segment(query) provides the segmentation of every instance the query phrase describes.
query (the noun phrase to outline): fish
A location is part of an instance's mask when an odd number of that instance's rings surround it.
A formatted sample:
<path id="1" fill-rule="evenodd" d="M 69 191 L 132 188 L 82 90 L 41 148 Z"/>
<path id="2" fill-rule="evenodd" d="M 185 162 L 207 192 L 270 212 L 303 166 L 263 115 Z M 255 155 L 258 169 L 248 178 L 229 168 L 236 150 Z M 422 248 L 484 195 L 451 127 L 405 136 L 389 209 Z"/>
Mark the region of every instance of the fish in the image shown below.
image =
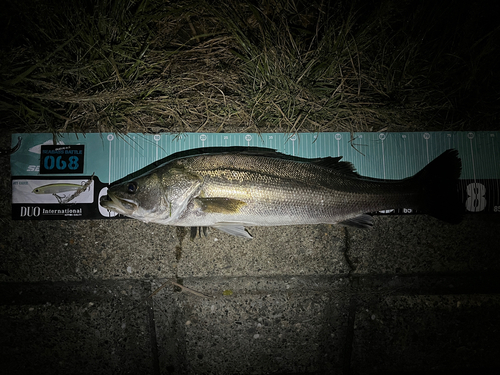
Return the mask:
<path id="1" fill-rule="evenodd" d="M 185 227 L 212 227 L 237 237 L 252 238 L 246 227 L 312 224 L 338 224 L 360 228 L 372 227 L 373 223 L 371 213 L 389 209 L 406 208 L 425 213 L 450 223 L 459 223 L 465 210 L 458 193 L 458 182 L 461 172 L 461 161 L 457 150 L 451 149 L 444 152 L 413 176 L 399 180 L 376 179 L 359 175 L 350 162 L 341 161 L 342 157 L 328 157 L 312 159 L 288 156 L 271 149 L 238 147 L 228 150 L 206 151 L 199 149 L 190 154 L 182 153 L 174 154 L 164 164 L 152 165 L 146 173 L 117 181 L 108 188 L 107 194 L 101 197 L 100 206 L 119 214 L 146 222 Z"/>

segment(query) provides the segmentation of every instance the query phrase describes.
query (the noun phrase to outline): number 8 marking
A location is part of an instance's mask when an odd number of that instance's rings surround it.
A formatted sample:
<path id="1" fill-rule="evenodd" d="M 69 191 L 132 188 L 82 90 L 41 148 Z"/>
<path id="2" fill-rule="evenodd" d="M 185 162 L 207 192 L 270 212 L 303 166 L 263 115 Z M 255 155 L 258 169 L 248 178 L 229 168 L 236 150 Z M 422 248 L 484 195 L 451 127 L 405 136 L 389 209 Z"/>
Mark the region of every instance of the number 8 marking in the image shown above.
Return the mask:
<path id="1" fill-rule="evenodd" d="M 478 212 L 484 210 L 486 206 L 487 202 L 485 198 L 486 190 L 485 186 L 480 183 L 472 183 L 468 185 L 466 189 L 468 196 L 466 203 L 466 209 L 471 212 Z"/>
<path id="2" fill-rule="evenodd" d="M 69 156 L 69 161 L 68 168 L 72 170 L 74 170 L 78 169 L 79 166 L 78 161 L 78 157 L 76 156 L 71 156 L 70 158 Z"/>

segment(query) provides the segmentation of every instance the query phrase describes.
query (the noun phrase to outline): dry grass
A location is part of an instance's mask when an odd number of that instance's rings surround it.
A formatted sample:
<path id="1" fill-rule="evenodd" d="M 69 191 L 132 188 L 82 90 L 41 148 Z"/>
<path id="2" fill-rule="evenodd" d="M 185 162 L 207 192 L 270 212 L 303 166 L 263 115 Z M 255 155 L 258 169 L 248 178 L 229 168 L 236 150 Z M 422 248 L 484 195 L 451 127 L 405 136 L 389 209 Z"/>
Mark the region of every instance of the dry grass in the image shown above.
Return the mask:
<path id="1" fill-rule="evenodd" d="M 360 6 L 346 7 L 339 2 L 294 0 L 253 2 L 247 1 L 216 2 L 188 0 L 171 4 L 158 0 L 133 1 L 129 0 L 72 1 L 63 7 L 55 0 L 12 2 L 7 22 L 18 37 L 4 43 L 0 64 L 0 108 L 4 122 L 13 131 L 46 132 L 188 132 L 205 131 L 226 132 L 375 131 L 382 129 L 400 131 L 494 128 L 498 120 L 498 96 L 493 62 L 498 54 L 498 27 L 488 27 L 466 34 L 474 25 L 458 23 L 444 30 L 438 29 L 449 10 L 446 6 L 410 2 L 383 1 L 369 8 Z"/>

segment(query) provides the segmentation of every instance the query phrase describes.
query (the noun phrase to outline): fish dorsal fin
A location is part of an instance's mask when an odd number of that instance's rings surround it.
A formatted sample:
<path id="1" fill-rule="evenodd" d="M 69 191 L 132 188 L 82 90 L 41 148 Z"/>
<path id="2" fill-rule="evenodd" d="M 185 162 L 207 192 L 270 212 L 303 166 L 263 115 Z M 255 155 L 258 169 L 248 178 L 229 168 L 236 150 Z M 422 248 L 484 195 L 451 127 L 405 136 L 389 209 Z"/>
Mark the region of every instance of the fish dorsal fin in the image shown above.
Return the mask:
<path id="1" fill-rule="evenodd" d="M 203 211 L 207 213 L 211 213 L 234 214 L 239 212 L 239 210 L 247 203 L 240 200 L 230 198 L 222 197 L 214 197 L 210 198 L 196 197 L 195 202 L 201 209 Z"/>
<path id="2" fill-rule="evenodd" d="M 248 152 L 244 152 L 244 154 L 259 156 L 263 156 L 280 159 L 301 162 L 306 163 L 310 163 L 320 167 L 328 169 L 347 175 L 354 177 L 361 177 L 356 171 L 354 165 L 350 162 L 345 161 L 341 161 L 342 156 L 337 157 L 333 157 L 311 158 L 313 159 L 299 157 L 283 154 L 273 150 L 267 149 L 263 149 L 260 151 L 252 150 Z"/>
<path id="3" fill-rule="evenodd" d="M 313 164 L 320 167 L 337 171 L 341 173 L 347 174 L 352 176 L 361 177 L 355 170 L 354 164 L 346 161 L 341 161 L 342 156 L 336 157 L 306 158 L 289 155 L 278 152 L 276 150 L 265 148 L 257 148 L 253 147 L 241 152 L 243 155 L 262 156 L 279 159 L 288 160 Z"/>
<path id="4" fill-rule="evenodd" d="M 310 162 L 318 166 L 328 169 L 334 170 L 344 174 L 353 176 L 357 177 L 361 177 L 355 170 L 355 168 L 353 164 L 349 162 L 345 161 L 339 161 L 343 158 L 342 157 L 327 157 L 314 159 L 310 159 Z"/>

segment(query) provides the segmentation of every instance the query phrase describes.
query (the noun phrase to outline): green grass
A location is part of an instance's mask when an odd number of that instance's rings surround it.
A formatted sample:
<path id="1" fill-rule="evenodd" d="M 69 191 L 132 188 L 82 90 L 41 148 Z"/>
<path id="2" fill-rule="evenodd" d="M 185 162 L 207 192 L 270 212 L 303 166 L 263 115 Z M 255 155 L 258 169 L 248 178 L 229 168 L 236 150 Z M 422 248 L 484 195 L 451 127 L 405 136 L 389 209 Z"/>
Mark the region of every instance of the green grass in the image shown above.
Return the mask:
<path id="1" fill-rule="evenodd" d="M 11 131 L 68 132 L 110 131 L 115 132 L 152 132 L 219 131 L 230 132 L 365 131 L 392 130 L 397 131 L 493 129 L 499 120 L 498 76 L 494 65 L 498 58 L 499 27 L 471 4 L 460 7 L 429 1 L 384 1 L 347 5 L 337 2 L 292 0 L 274 1 L 232 1 L 224 2 L 187 0 L 173 4 L 158 0 L 113 0 L 60 2 L 56 0 L 9 2 L 1 20 L 4 26 L 2 44 L 0 63 L 0 109 L 4 123 Z"/>

